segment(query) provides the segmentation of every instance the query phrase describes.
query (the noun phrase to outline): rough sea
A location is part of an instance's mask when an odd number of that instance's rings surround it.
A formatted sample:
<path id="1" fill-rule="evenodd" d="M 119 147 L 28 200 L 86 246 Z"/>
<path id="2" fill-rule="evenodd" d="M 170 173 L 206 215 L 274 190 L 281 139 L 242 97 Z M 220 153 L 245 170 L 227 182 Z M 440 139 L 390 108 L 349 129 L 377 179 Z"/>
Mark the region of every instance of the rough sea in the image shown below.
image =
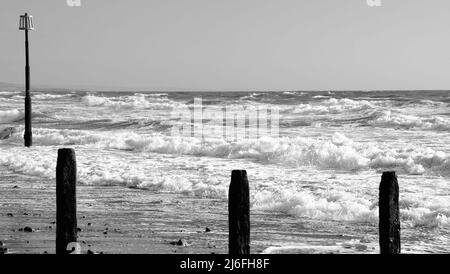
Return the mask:
<path id="1" fill-rule="evenodd" d="M 226 199 L 232 169 L 246 169 L 250 183 L 251 207 L 258 210 L 277 213 L 304 221 L 311 220 L 337 225 L 356 223 L 378 224 L 378 189 L 382 171 L 396 170 L 400 187 L 400 203 L 402 232 L 421 243 L 410 247 L 411 252 L 450 252 L 450 91 L 398 91 L 250 92 L 97 92 L 93 91 L 33 92 L 33 148 L 23 148 L 24 98 L 22 90 L 0 90 L 0 132 L 9 127 L 14 128 L 0 142 L 0 165 L 21 176 L 31 175 L 49 179 L 49 184 L 54 182 L 57 148 L 72 147 L 77 152 L 79 184 L 141 189 L 144 196 L 157 192 L 175 193 L 203 198 Z M 206 136 L 174 136 L 173 127 L 184 123 L 172 115 L 175 109 L 191 109 L 196 98 L 201 98 L 203 107 L 220 113 L 225 107 L 247 111 L 269 108 L 279 111 L 279 136 L 268 135 L 251 138 L 247 137 L 228 139 L 219 134 L 210 134 Z M 246 123 L 238 132 L 245 131 Z"/>

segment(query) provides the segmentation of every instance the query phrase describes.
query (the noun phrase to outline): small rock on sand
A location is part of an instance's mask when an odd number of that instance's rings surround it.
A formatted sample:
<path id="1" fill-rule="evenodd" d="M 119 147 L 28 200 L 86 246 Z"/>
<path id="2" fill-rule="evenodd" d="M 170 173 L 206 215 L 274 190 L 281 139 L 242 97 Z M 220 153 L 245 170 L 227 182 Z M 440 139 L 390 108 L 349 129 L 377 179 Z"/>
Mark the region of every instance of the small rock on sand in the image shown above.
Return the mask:
<path id="1" fill-rule="evenodd" d="M 34 231 L 31 227 L 27 226 L 23 228 L 18 229 L 20 230 L 18 231 L 29 232 L 33 232 Z"/>
<path id="2" fill-rule="evenodd" d="M 181 246 L 185 247 L 190 245 L 186 240 L 182 239 L 180 239 L 180 240 L 172 242 L 169 244 L 174 245 Z"/>
<path id="3" fill-rule="evenodd" d="M 211 231 L 208 227 L 207 228 L 206 226 L 205 233 L 207 233 Z"/>
<path id="4" fill-rule="evenodd" d="M 105 254 L 102 252 L 96 252 L 89 249 L 88 251 L 87 249 L 87 254 Z"/>

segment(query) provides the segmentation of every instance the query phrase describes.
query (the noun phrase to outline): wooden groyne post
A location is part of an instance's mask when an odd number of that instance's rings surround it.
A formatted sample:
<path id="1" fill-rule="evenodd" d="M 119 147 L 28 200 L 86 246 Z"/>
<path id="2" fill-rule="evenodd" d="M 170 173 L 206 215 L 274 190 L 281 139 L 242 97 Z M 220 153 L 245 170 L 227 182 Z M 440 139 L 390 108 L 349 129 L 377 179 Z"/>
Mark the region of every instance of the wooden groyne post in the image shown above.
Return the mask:
<path id="1" fill-rule="evenodd" d="M 229 189 L 229 199 L 228 203 L 229 213 L 229 254 L 233 255 L 250 254 L 250 216 L 249 185 L 247 177 L 247 172 L 244 170 L 232 170 L 231 181 Z"/>
<path id="2" fill-rule="evenodd" d="M 67 251 L 68 244 L 77 241 L 77 228 L 76 205 L 76 192 L 77 172 L 75 152 L 73 149 L 58 149 L 58 154 L 56 174 L 56 202 L 57 206 L 56 211 L 56 254 L 67 254 L 72 251 Z"/>
<path id="3" fill-rule="evenodd" d="M 399 187 L 395 171 L 389 171 L 382 174 L 379 190 L 379 234 L 380 254 L 400 254 L 400 225 L 399 202 Z"/>

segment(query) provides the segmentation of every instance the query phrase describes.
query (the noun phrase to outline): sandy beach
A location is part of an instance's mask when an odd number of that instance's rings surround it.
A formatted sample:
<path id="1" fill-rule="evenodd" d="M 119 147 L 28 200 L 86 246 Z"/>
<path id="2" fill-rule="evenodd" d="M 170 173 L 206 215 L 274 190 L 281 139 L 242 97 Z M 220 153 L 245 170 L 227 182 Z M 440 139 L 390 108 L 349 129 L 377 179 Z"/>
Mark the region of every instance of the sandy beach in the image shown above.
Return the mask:
<path id="1" fill-rule="evenodd" d="M 222 200 L 190 198 L 182 195 L 160 194 L 145 195 L 146 200 L 142 201 L 144 191 L 118 187 L 101 187 L 79 185 L 77 190 L 78 200 L 77 209 L 79 233 L 78 238 L 83 253 L 90 251 L 98 253 L 167 254 L 174 253 L 193 254 L 228 253 L 227 203 Z M 39 184 L 40 178 L 30 176 L 27 180 L 17 180 L 18 176 L 4 169 L 1 169 L 2 178 L 0 184 L 0 203 L 2 210 L 0 217 L 0 238 L 9 253 L 27 253 L 38 254 L 55 252 L 55 187 L 50 184 Z M 293 218 L 289 221 L 280 223 L 278 215 L 251 211 L 251 253 L 261 253 L 271 245 L 289 246 L 296 245 L 296 252 L 319 253 L 337 253 L 376 252 L 376 239 L 372 237 L 372 245 L 366 243 L 369 249 L 353 246 L 341 246 L 336 244 L 364 237 L 369 232 L 376 234 L 376 227 L 361 226 L 360 235 L 345 235 L 345 227 L 335 233 L 325 232 L 326 228 L 322 227 L 323 232 L 310 221 L 306 224 Z M 183 240 L 187 242 L 188 246 L 179 246 L 174 243 Z M 197 213 L 187 209 L 192 208 L 192 204 L 196 204 Z M 32 232 L 20 231 L 26 227 L 31 227 Z M 271 252 L 275 253 L 279 251 L 275 247 Z M 127 201 L 127 206 L 123 205 L 122 201 Z M 140 206 L 136 206 L 135 201 L 139 201 Z"/>

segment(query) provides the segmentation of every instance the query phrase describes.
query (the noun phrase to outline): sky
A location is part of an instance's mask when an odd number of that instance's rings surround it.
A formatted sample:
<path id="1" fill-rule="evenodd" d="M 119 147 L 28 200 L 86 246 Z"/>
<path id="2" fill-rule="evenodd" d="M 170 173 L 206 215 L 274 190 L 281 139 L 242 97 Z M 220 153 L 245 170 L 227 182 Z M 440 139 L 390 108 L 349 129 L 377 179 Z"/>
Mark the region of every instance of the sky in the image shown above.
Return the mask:
<path id="1" fill-rule="evenodd" d="M 169 90 L 209 90 L 213 91 L 254 90 L 399 90 L 450 89 L 450 0 L 381 0 L 381 7 L 370 7 L 365 0 L 117 0 L 80 0 L 80 7 L 70 7 L 65 0 L 2 0 L 0 4 L 0 82 L 24 83 L 24 33 L 18 29 L 19 15 L 27 12 L 33 15 L 36 30 L 30 33 L 31 77 L 33 85 L 65 88 Z"/>

